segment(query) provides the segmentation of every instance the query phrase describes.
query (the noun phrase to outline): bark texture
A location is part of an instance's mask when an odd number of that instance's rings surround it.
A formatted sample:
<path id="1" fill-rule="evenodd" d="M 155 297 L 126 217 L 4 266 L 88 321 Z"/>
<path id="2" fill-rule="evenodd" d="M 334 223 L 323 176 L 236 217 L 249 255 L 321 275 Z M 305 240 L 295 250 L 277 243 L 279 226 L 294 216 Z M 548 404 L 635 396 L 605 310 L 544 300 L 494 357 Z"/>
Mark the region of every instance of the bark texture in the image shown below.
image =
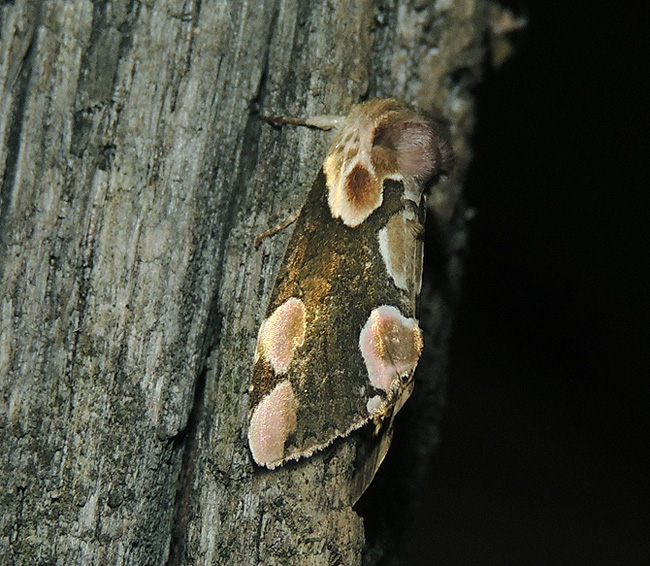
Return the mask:
<path id="1" fill-rule="evenodd" d="M 426 1 L 164 0 L 48 1 L 20 0 L 0 3 L 0 476 L 0 564 L 26 564 L 268 564 L 353 565 L 397 559 L 396 524 L 384 521 L 394 508 L 406 510 L 435 435 L 445 356 L 464 232 L 457 185 L 469 157 L 466 141 L 471 130 L 472 104 L 467 88 L 476 78 L 483 53 L 481 38 L 488 24 L 483 0 Z M 436 273 L 423 306 L 430 339 L 418 392 L 400 426 L 415 439 L 404 445 L 398 474 L 388 495 L 376 488 L 359 503 L 374 534 L 364 535 L 364 520 L 349 504 L 349 484 L 358 443 L 356 437 L 337 443 L 323 454 L 269 473 L 254 468 L 246 443 L 247 391 L 256 333 L 288 234 L 280 234 L 254 249 L 254 237 L 300 206 L 329 141 L 329 135 L 304 129 L 275 130 L 259 120 L 259 113 L 305 115 L 346 113 L 351 104 L 370 96 L 400 96 L 427 110 L 438 108 L 449 123 L 459 161 L 458 176 L 433 195 Z"/>

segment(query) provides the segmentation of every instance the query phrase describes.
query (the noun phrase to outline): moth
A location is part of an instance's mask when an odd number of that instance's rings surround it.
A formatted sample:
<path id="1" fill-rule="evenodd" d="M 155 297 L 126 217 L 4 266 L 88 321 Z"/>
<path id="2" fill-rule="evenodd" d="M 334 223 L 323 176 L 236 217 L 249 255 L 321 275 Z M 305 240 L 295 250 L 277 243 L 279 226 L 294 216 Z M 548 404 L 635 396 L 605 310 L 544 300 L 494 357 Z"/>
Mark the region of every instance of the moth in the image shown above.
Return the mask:
<path id="1" fill-rule="evenodd" d="M 378 430 L 403 405 L 412 390 L 414 372 L 424 343 L 417 319 L 422 276 L 423 246 L 422 236 L 426 205 L 426 189 L 451 167 L 453 150 L 430 119 L 397 99 L 376 99 L 354 106 L 347 117 L 324 117 L 308 120 L 284 119 L 280 121 L 337 130 L 315 181 L 298 216 L 271 293 L 266 314 L 258 333 L 250 390 L 248 440 L 253 459 L 258 465 L 273 469 L 290 460 L 308 457 L 373 420 Z"/>

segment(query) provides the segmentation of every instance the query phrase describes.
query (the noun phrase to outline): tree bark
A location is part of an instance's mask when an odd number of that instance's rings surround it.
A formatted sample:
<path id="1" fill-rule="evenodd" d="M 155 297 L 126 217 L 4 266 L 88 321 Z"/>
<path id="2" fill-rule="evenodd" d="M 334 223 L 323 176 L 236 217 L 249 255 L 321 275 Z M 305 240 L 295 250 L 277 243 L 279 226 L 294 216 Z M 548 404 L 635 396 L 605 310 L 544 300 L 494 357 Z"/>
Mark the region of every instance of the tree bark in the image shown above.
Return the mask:
<path id="1" fill-rule="evenodd" d="M 386 519 L 396 508 L 406 514 L 435 437 L 445 370 L 445 354 L 465 232 L 458 187 L 468 160 L 473 107 L 468 88 L 478 75 L 487 21 L 485 2 L 478 0 L 442 2 L 266 0 L 18 1 L 0 4 L 0 451 L 0 477 L 5 487 L 0 505 L 0 564 L 373 564 L 399 556 L 399 525 Z M 439 109 L 448 122 L 458 159 L 457 175 L 433 195 L 436 271 L 423 303 L 429 339 L 415 395 L 397 420 L 413 440 L 394 447 L 402 458 L 398 477 L 377 478 L 391 493 L 374 488 L 360 501 L 370 532 L 348 498 L 359 434 L 312 458 L 269 472 L 254 467 L 246 443 L 247 393 L 256 334 L 288 233 L 279 234 L 255 250 L 254 237 L 298 208 L 319 167 L 330 136 L 302 128 L 275 130 L 260 121 L 259 113 L 301 115 L 346 113 L 352 103 L 371 96 L 401 97 L 427 110 Z"/>

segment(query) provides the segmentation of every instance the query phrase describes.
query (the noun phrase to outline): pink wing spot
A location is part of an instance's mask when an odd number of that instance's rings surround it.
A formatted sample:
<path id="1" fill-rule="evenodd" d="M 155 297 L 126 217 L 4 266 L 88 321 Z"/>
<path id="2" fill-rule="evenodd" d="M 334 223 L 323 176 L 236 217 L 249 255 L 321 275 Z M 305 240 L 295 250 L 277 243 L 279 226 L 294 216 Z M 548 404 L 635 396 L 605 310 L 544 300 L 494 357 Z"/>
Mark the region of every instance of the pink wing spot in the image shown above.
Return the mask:
<path id="1" fill-rule="evenodd" d="M 422 348 L 422 339 L 421 332 L 415 320 L 404 317 L 396 307 L 383 305 L 373 310 L 368 320 L 361 331 L 359 339 L 359 347 L 368 371 L 369 380 L 374 387 L 387 391 L 391 389 L 396 380 L 413 372 L 417 364 Z"/>
<path id="2" fill-rule="evenodd" d="M 262 399 L 255 409 L 250 420 L 248 436 L 250 449 L 256 463 L 272 469 L 281 464 L 284 457 L 284 447 L 288 436 L 296 429 L 297 421 L 297 406 L 291 383 L 286 380 L 277 385 L 267 396 Z"/>
<path id="3" fill-rule="evenodd" d="M 262 355 L 272 366 L 277 375 L 283 374 L 287 369 L 293 358 L 295 351 L 304 343 L 305 331 L 305 307 L 303 302 L 299 299 L 292 297 L 283 303 L 263 322 L 258 340 L 258 356 Z"/>

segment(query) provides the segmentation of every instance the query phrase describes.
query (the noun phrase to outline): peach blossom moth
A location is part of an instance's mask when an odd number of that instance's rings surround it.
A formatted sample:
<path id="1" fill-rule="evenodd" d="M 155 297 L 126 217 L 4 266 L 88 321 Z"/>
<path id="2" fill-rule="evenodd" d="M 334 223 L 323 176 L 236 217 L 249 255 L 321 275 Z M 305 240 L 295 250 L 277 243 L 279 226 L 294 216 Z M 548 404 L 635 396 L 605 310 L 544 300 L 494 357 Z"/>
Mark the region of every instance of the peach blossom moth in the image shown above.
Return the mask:
<path id="1" fill-rule="evenodd" d="M 401 407 L 412 391 L 412 377 L 422 349 L 422 335 L 417 318 L 421 282 L 423 249 L 422 236 L 428 186 L 448 171 L 454 156 L 449 145 L 438 132 L 431 120 L 402 102 L 391 99 L 375 99 L 355 106 L 347 117 L 324 117 L 307 120 L 280 118 L 279 122 L 299 124 L 337 131 L 321 169 L 300 212 L 273 287 L 264 320 L 259 329 L 250 390 L 248 443 L 256 464 L 272 469 L 290 460 L 308 457 L 371 421 L 378 427 Z"/>

